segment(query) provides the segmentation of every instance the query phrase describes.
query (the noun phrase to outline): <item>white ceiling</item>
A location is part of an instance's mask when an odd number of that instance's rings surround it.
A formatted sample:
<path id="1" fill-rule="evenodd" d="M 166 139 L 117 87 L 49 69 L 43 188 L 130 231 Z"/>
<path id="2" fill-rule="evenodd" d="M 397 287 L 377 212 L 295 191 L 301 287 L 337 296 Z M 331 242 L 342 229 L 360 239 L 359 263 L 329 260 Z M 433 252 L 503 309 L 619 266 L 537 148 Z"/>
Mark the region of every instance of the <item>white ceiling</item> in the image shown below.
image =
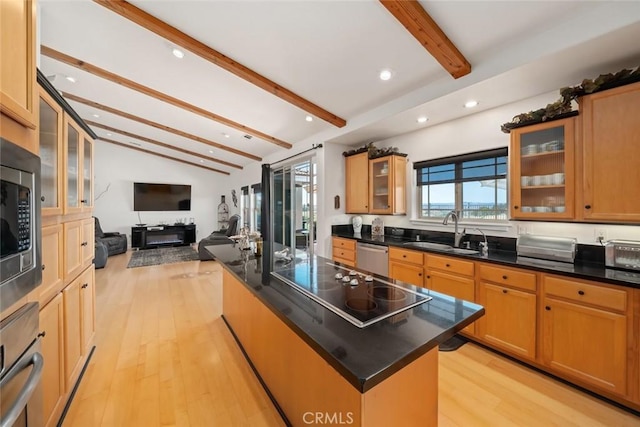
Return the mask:
<path id="1" fill-rule="evenodd" d="M 420 2 L 472 65 L 472 73 L 455 81 L 378 1 L 350 1 L 312 0 L 301 1 L 131 1 L 134 5 L 347 121 L 347 125 L 340 129 L 320 119 L 305 121 L 306 112 L 188 52 L 182 60 L 171 55 L 172 43 L 91 1 L 41 0 L 40 5 L 40 41 L 44 45 L 292 144 L 332 141 L 353 145 L 387 138 L 580 82 L 584 78 L 640 64 L 640 2 L 530 1 L 424 1 Z M 39 67 L 58 89 L 264 158 L 275 153 L 288 156 L 288 150 L 255 137 L 250 140 L 243 137 L 244 133 L 43 56 Z M 243 166 L 255 161 L 71 101 L 80 117 Z M 108 138 L 193 162 L 201 159 L 113 133 Z M 386 83 L 378 79 L 378 72 L 385 68 L 393 69 L 394 77 Z M 480 101 L 479 107 L 467 111 L 461 106 L 471 97 Z M 206 160 L 203 165 L 232 172 L 236 169 Z M 418 125 L 415 118 L 420 114 L 430 116 L 427 124 Z M 106 131 L 93 127 L 97 135 L 106 137 Z M 75 76 L 77 83 L 68 82 L 64 76 Z"/>

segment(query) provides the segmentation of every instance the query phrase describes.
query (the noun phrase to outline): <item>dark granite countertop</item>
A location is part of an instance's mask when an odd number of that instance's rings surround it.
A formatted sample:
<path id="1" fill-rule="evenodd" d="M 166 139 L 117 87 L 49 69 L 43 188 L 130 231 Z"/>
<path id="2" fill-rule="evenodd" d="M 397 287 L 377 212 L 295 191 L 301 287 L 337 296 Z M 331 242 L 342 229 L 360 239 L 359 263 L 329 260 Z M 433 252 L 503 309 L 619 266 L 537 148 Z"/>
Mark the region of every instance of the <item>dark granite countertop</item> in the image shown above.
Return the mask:
<path id="1" fill-rule="evenodd" d="M 256 259 L 246 251 L 242 251 L 234 244 L 206 246 L 216 260 L 243 283 L 275 314 L 355 387 L 363 393 L 448 339 L 484 314 L 484 308 L 476 304 L 424 289 L 398 283 L 412 290 L 431 296 L 432 300 L 393 317 L 363 328 L 358 328 L 291 287 L 263 271 L 261 258 Z M 317 257 L 318 262 L 331 260 Z"/>
<path id="2" fill-rule="evenodd" d="M 490 250 L 488 256 L 458 254 L 447 252 L 421 248 L 404 245 L 408 242 L 415 241 L 403 237 L 389 236 L 373 236 L 367 232 L 357 236 L 348 232 L 335 232 L 331 234 L 336 237 L 343 237 L 367 243 L 401 247 L 408 249 L 449 256 L 504 265 L 569 276 L 577 278 L 591 280 L 636 288 L 640 288 L 640 273 L 610 268 L 606 268 L 604 265 L 584 262 L 569 263 L 549 262 L 527 258 L 518 257 L 514 251 Z"/>

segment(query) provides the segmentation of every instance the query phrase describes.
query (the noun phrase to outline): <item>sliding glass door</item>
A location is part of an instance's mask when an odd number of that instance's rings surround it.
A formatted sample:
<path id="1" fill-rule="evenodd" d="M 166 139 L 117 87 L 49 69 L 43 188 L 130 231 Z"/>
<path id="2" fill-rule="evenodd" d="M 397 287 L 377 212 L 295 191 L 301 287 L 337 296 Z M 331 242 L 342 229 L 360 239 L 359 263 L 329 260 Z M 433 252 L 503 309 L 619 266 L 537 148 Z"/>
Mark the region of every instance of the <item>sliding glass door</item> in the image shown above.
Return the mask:
<path id="1" fill-rule="evenodd" d="M 272 216 L 274 249 L 285 247 L 290 248 L 290 253 L 300 256 L 313 254 L 315 239 L 316 198 L 316 168 L 315 157 L 308 157 L 303 159 L 299 159 L 289 164 L 272 169 Z"/>

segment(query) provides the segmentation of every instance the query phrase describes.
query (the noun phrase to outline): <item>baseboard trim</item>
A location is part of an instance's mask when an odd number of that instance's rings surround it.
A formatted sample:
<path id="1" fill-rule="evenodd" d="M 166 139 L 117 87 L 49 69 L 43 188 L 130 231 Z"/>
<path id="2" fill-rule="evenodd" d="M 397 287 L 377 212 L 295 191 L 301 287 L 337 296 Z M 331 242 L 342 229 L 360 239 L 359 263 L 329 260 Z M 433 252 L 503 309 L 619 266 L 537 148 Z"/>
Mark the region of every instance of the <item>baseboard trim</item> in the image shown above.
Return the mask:
<path id="1" fill-rule="evenodd" d="M 66 403 L 58 422 L 57 427 L 61 427 L 74 398 L 78 388 L 82 380 L 89 363 L 96 348 L 95 344 L 91 349 L 77 380 Z"/>

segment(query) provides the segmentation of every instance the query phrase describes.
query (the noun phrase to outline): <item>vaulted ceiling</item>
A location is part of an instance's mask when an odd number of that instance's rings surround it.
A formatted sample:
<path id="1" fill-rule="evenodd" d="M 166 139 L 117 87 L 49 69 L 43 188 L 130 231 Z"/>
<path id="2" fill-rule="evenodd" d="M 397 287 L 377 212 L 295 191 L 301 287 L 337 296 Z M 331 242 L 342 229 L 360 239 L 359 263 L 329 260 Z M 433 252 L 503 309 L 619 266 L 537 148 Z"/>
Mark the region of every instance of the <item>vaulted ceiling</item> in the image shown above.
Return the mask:
<path id="1" fill-rule="evenodd" d="M 385 0 L 341 1 L 322 0 L 288 1 L 133 1 L 129 2 L 40 0 L 40 69 L 102 140 L 173 157 L 228 174 L 277 152 L 285 157 L 296 144 L 329 141 L 353 144 L 379 140 L 580 82 L 582 78 L 640 64 L 640 2 L 533 1 L 529 2 L 451 1 L 398 2 Z M 475 110 L 466 110 L 461 106 L 472 97 L 481 103 Z M 380 81 L 379 72 L 391 69 L 392 79 Z M 171 54 L 174 47 L 182 50 L 185 56 L 180 59 Z M 429 116 L 429 122 L 417 124 L 417 115 Z"/>

